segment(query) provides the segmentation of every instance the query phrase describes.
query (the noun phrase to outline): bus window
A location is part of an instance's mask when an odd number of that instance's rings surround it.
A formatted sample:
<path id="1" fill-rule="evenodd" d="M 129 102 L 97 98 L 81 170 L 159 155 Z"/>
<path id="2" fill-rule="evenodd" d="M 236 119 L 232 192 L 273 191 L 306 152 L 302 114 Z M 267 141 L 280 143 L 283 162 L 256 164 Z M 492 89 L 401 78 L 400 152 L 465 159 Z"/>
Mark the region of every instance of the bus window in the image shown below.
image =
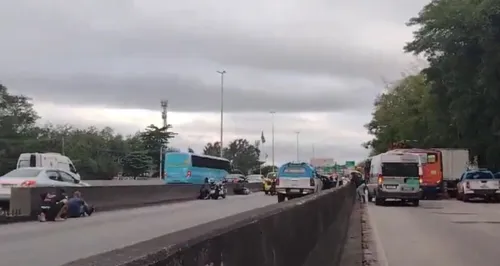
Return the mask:
<path id="1" fill-rule="evenodd" d="M 437 161 L 437 154 L 432 153 L 428 153 L 430 154 L 427 154 L 427 163 L 436 163 Z"/>
<path id="2" fill-rule="evenodd" d="M 189 154 L 175 153 L 168 154 L 167 152 L 166 156 L 165 165 L 168 167 L 189 167 Z"/>
<path id="3" fill-rule="evenodd" d="M 230 162 L 226 160 L 220 160 L 212 158 L 204 157 L 195 155 L 191 155 L 192 165 L 194 167 L 206 168 L 213 169 L 218 169 L 228 171 L 230 170 Z"/>

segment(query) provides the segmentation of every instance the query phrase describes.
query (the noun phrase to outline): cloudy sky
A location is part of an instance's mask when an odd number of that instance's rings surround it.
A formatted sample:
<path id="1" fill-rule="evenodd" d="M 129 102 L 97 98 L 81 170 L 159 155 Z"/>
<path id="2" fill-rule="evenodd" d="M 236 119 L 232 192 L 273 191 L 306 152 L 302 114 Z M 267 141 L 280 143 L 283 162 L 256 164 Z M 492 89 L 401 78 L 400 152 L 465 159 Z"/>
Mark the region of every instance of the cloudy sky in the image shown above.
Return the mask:
<path id="1" fill-rule="evenodd" d="M 358 1 L 318 0 L 255 0 L 251 1 L 233 0 L 95 0 L 79 1 L 57 0 L 0 0 L 0 81 L 12 91 L 30 96 L 45 121 L 78 125 L 111 126 L 121 133 L 132 133 L 152 123 L 161 124 L 160 99 L 169 100 L 168 121 L 179 134 L 172 145 L 185 150 L 189 146 L 200 153 L 205 143 L 219 140 L 220 121 L 220 76 L 216 71 L 226 69 L 224 92 L 225 116 L 224 137 L 225 143 L 236 138 L 258 139 L 262 130 L 267 140 L 264 149 L 270 155 L 272 118 L 268 111 L 275 110 L 275 158 L 279 163 L 296 158 L 296 131 L 300 131 L 299 138 L 300 159 L 309 159 L 315 153 L 316 157 L 334 158 L 340 162 L 363 159 L 367 152 L 359 144 L 370 139 L 362 125 L 369 121 L 374 98 L 383 88 L 383 80 L 393 80 L 413 67 L 417 60 L 401 51 L 404 43 L 412 38 L 412 30 L 403 24 L 430 0 L 398 1 L 394 0 Z"/>

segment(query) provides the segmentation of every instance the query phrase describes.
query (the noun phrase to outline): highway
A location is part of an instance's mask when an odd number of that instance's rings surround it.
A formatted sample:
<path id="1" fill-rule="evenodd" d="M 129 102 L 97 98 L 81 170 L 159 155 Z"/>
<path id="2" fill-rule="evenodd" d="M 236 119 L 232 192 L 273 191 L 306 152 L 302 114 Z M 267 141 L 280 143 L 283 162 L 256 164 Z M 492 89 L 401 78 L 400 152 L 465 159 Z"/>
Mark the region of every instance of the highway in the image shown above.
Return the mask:
<path id="1" fill-rule="evenodd" d="M 1 225 L 0 230 L 0 265 L 47 266 L 56 266 L 82 258 L 123 247 L 166 234 L 256 208 L 277 203 L 276 196 L 266 196 L 262 193 L 256 193 L 246 196 L 231 196 L 224 200 L 192 201 L 168 205 L 155 206 L 109 212 L 97 213 L 90 217 L 69 220 L 61 222 L 49 222 L 45 223 L 35 222 Z"/>
<path id="2" fill-rule="evenodd" d="M 371 252 L 375 252 L 380 266 L 419 266 L 424 265 L 455 266 L 486 265 L 500 265 L 499 247 L 500 243 L 500 204 L 484 203 L 465 203 L 454 200 L 444 200 L 442 201 L 421 201 L 421 207 L 401 206 L 376 206 L 372 203 L 368 203 L 368 215 L 370 224 L 372 228 L 372 240 L 377 248 Z"/>

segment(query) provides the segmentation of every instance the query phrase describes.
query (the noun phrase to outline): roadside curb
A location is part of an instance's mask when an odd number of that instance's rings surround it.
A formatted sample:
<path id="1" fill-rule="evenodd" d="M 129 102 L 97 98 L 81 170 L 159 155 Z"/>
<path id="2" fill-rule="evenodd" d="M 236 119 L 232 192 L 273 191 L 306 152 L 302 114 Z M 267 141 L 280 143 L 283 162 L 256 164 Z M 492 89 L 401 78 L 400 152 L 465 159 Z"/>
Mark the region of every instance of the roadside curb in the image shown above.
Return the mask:
<path id="1" fill-rule="evenodd" d="M 362 252 L 363 260 L 362 266 L 375 266 L 379 265 L 378 261 L 376 257 L 375 246 L 372 235 L 372 229 L 370 225 L 369 220 L 367 206 L 368 202 L 361 205 L 361 236 L 362 246 L 363 254 Z"/>

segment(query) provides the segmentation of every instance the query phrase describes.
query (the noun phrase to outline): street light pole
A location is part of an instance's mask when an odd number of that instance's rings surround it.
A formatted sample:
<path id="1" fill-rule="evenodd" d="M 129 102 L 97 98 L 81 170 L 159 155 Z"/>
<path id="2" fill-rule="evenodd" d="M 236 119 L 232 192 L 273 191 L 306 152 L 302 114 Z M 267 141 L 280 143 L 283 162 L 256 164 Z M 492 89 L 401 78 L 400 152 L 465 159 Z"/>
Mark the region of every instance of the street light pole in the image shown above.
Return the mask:
<path id="1" fill-rule="evenodd" d="M 297 150 L 296 149 L 297 162 L 299 162 L 299 137 L 300 131 L 296 131 L 295 134 L 296 132 L 296 148 Z"/>
<path id="2" fill-rule="evenodd" d="M 221 93 L 220 98 L 221 96 L 220 107 L 220 156 L 222 159 L 223 155 L 223 122 L 224 102 L 224 74 L 227 72 L 224 70 L 220 71 L 216 71 L 221 75 Z"/>
<path id="3" fill-rule="evenodd" d="M 272 167 L 274 173 L 275 167 L 275 134 L 274 123 L 275 111 L 270 111 L 272 118 Z"/>

